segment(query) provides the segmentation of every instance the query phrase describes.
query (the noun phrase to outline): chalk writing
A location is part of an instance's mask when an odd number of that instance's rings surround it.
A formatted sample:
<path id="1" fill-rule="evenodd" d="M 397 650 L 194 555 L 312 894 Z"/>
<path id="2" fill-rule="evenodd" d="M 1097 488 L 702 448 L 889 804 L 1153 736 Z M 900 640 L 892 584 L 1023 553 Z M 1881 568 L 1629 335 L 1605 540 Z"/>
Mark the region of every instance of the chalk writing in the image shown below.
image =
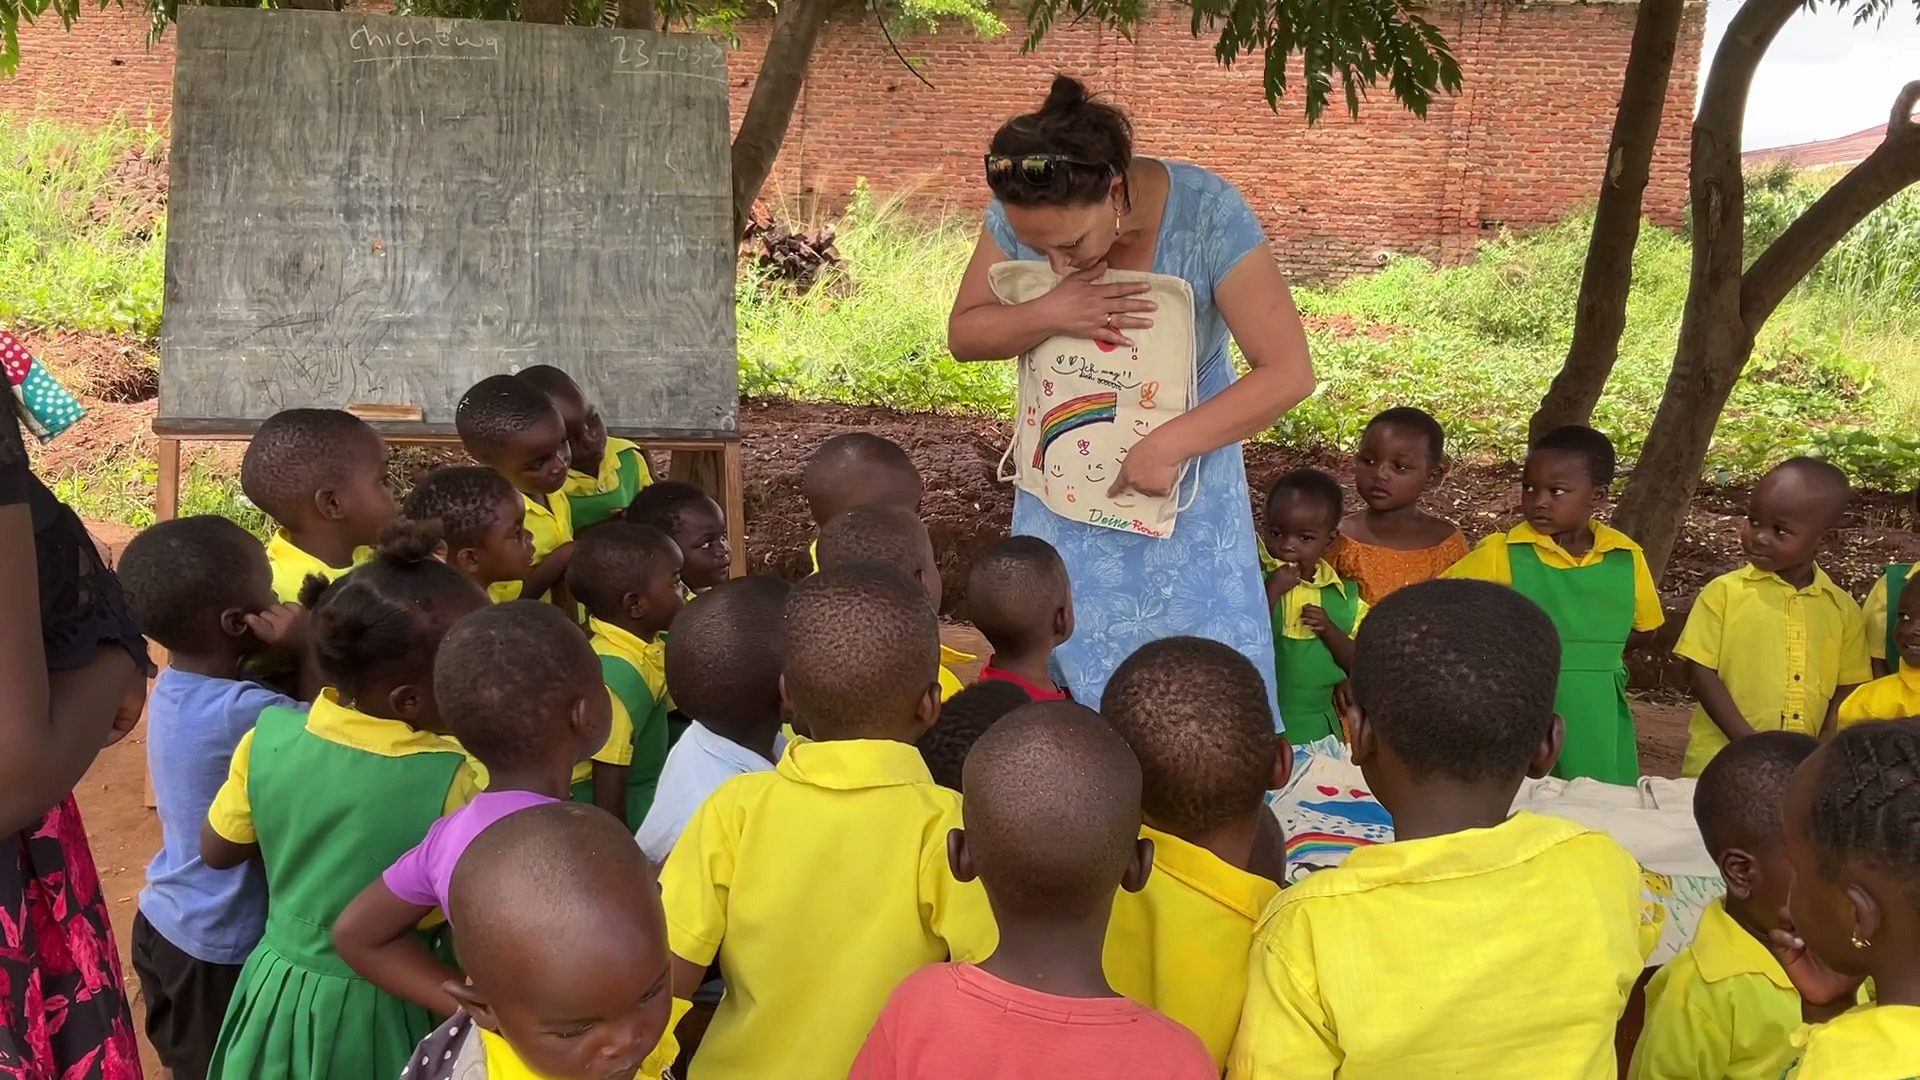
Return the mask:
<path id="1" fill-rule="evenodd" d="M 446 20 L 436 20 L 430 23 L 423 20 L 402 24 L 390 30 L 377 30 L 366 24 L 357 25 L 350 35 L 349 44 L 355 63 L 426 61 L 488 61 L 498 58 L 500 45 L 498 34 L 473 25 Z"/>
<path id="2" fill-rule="evenodd" d="M 631 75 L 678 76 L 717 82 L 725 82 L 726 49 L 717 42 L 678 39 L 614 35 L 614 66 L 616 74 Z"/>

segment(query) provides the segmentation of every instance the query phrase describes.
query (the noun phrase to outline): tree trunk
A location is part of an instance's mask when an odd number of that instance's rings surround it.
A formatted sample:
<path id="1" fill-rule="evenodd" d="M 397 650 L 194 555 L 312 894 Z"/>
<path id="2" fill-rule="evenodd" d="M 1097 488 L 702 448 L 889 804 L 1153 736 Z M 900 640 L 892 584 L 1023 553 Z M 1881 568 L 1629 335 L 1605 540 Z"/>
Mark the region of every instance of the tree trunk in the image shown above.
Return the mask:
<path id="1" fill-rule="evenodd" d="M 1644 191 L 1648 183 L 1685 6 L 1684 0 L 1642 0 L 1639 7 L 1578 299 L 1573 335 L 1568 355 L 1530 423 L 1530 436 L 1536 438 L 1561 425 L 1587 423 L 1616 361 L 1632 277 L 1632 259 L 1640 229 Z"/>
<path id="2" fill-rule="evenodd" d="M 744 236 L 752 207 L 772 169 L 792 117 L 819 33 L 831 7 L 831 0 L 790 0 L 779 5 L 750 100 L 731 147 L 731 161 L 734 229 L 737 238 Z"/>
<path id="3" fill-rule="evenodd" d="M 620 0 L 615 25 L 618 29 L 659 29 L 656 23 L 658 17 L 652 0 Z"/>
<path id="4" fill-rule="evenodd" d="M 1899 95 L 1884 144 L 1832 188 L 1778 238 L 1743 277 L 1744 195 L 1740 159 L 1742 122 L 1753 73 L 1776 34 L 1800 7 L 1800 0 L 1747 0 L 1732 22 L 1711 67 L 1693 131 L 1691 192 L 1694 226 L 1692 275 L 1674 367 L 1639 461 L 1615 514 L 1615 524 L 1642 544 L 1657 579 L 1664 573 L 1698 482 L 1718 418 L 1751 353 L 1758 330 L 1784 296 L 1850 228 L 1903 187 L 1920 180 L 1920 129 L 1909 116 L 1920 95 L 1920 83 L 1909 84 Z"/>
<path id="5" fill-rule="evenodd" d="M 568 9 L 568 0 L 519 0 L 520 21 L 529 23 L 552 24 L 563 24 L 566 20 Z"/>

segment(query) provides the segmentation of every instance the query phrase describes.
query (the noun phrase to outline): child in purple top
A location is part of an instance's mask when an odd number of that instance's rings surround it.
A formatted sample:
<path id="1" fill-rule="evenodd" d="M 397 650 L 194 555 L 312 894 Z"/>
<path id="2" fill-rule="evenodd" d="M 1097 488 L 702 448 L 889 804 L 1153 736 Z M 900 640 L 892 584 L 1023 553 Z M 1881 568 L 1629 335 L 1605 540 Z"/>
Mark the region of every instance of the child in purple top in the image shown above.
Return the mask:
<path id="1" fill-rule="evenodd" d="M 467 846 L 490 825 L 519 810 L 569 798 L 573 767 L 603 745 L 611 725 L 611 708 L 597 656 L 579 629 L 553 605 L 525 600 L 492 606 L 461 619 L 442 641 L 434 666 L 434 695 L 456 738 L 487 769 L 488 787 L 467 806 L 434 824 L 421 843 L 402 857 L 348 906 L 335 925 L 334 940 L 341 959 L 380 989 L 444 1016 L 459 1008 L 443 987 L 460 976 L 433 956 L 410 930 L 445 907 L 454 867 Z"/>

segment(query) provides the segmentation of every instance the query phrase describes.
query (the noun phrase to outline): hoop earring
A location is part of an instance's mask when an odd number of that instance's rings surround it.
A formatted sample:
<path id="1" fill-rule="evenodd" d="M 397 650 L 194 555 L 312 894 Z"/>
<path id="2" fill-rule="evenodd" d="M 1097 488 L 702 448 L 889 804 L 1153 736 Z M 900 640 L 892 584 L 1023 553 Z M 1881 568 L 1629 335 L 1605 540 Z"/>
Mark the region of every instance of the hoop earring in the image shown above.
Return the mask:
<path id="1" fill-rule="evenodd" d="M 1871 941 L 1861 937 L 1856 929 L 1851 936 L 1851 945 L 1858 950 L 1867 948 L 1871 946 Z"/>

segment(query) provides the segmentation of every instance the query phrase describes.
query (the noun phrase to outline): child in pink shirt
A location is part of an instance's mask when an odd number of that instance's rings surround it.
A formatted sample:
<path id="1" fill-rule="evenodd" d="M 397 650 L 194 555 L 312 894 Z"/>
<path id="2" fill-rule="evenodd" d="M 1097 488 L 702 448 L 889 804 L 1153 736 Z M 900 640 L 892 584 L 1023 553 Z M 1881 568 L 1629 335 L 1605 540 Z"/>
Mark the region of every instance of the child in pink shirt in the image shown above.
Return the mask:
<path id="1" fill-rule="evenodd" d="M 964 829 L 953 832 L 948 854 L 959 881 L 982 880 L 1001 936 L 996 951 L 980 965 L 946 964 L 923 968 L 897 987 L 853 1065 L 849 1080 L 970 1080 L 977 1077 L 1044 1077 L 1048 1080 L 1106 1080 L 1119 1075 L 1159 1080 L 1217 1080 L 1218 1071 L 1200 1038 L 1163 1015 L 1115 994 L 1102 971 L 1102 950 L 1116 889 L 1140 890 L 1151 866 L 1152 842 L 1139 838 L 1141 771 L 1126 743 L 1093 711 L 1065 701 L 1025 705 L 989 729 L 974 746 L 964 765 Z"/>

